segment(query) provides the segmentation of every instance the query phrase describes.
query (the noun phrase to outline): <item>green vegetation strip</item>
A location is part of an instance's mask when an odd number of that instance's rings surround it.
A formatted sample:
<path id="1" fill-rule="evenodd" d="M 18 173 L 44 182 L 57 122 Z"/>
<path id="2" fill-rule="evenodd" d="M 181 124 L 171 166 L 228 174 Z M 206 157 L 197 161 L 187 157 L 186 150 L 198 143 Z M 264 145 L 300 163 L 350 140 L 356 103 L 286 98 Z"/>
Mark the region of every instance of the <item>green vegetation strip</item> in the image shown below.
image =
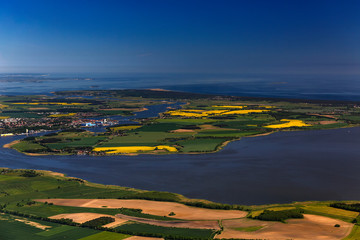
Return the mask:
<path id="1" fill-rule="evenodd" d="M 48 237 L 51 236 L 61 233 L 66 232 L 66 231 L 74 229 L 75 227 L 64 225 L 60 225 L 62 226 L 57 227 L 44 231 L 37 233 L 37 235 L 42 236 Z"/>
<path id="2" fill-rule="evenodd" d="M 106 232 L 105 232 L 106 231 L 102 232 L 79 239 L 80 240 L 120 240 L 125 239 L 132 236 L 129 235 L 121 234 L 120 233 Z"/>

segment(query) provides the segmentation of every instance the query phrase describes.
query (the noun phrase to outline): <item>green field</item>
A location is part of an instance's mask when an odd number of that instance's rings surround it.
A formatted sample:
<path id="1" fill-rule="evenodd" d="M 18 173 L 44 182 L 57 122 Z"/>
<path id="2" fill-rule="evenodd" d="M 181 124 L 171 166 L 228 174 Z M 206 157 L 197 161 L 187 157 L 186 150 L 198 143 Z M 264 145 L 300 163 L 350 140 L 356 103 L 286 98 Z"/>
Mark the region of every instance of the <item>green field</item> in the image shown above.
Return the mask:
<path id="1" fill-rule="evenodd" d="M 21 142 L 14 145 L 13 148 L 21 152 L 28 152 L 39 151 L 46 150 L 46 147 L 43 146 L 39 144 L 27 141 L 21 141 Z"/>
<path id="2" fill-rule="evenodd" d="M 180 149 L 184 152 L 211 152 L 216 150 L 218 146 L 219 146 L 225 141 L 230 140 L 230 138 L 196 138 L 194 139 L 190 139 L 177 141 L 176 144 L 177 144 L 183 147 Z"/>
<path id="3" fill-rule="evenodd" d="M 74 240 L 92 235 L 101 232 L 93 229 L 75 227 L 57 224 L 47 222 L 38 220 L 35 220 L 12 216 L 6 214 L 1 216 L 0 221 L 0 239 L 3 240 L 30 240 L 28 239 L 35 240 L 59 240 L 63 239 Z M 50 227 L 45 230 L 38 228 L 20 221 L 18 220 L 23 220 L 28 222 L 37 223 L 43 226 Z"/>
<path id="4" fill-rule="evenodd" d="M 100 240 L 98 239 L 105 240 L 121 240 L 130 237 L 130 235 L 120 234 L 121 233 L 105 232 L 102 232 L 92 235 L 79 239 L 80 240 Z"/>
<path id="5" fill-rule="evenodd" d="M 338 219 L 345 221 L 350 222 L 359 215 L 359 213 L 351 211 L 335 208 L 324 205 L 308 205 L 301 208 L 304 209 L 306 213 L 321 215 Z"/>
<path id="6" fill-rule="evenodd" d="M 201 229 L 178 228 L 163 227 L 152 225 L 140 223 L 132 223 L 130 224 L 125 224 L 118 227 L 116 229 L 120 230 L 127 231 L 134 233 L 134 235 L 139 234 L 139 235 L 146 234 L 154 234 L 154 236 L 160 236 L 158 237 L 165 236 L 177 236 L 187 238 L 187 237 L 192 238 L 196 238 L 209 239 L 213 234 L 213 230 Z"/>

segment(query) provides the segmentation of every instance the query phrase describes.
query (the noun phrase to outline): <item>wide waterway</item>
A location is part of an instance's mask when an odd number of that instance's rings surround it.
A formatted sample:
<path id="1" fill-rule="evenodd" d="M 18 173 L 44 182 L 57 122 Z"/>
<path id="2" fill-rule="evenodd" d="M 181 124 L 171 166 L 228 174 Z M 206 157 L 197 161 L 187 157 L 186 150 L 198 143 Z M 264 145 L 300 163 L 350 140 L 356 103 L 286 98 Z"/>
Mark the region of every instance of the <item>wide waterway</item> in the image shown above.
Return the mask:
<path id="1" fill-rule="evenodd" d="M 0 167 L 26 168 L 50 170 L 63 173 L 99 183 L 120 185 L 143 189 L 169 191 L 183 194 L 188 197 L 207 199 L 219 202 L 245 204 L 282 203 L 294 201 L 315 200 L 360 200 L 360 150 L 359 146 L 360 132 L 360 127 L 329 130 L 289 132 L 279 132 L 265 136 L 243 138 L 229 144 L 222 150 L 216 153 L 206 154 L 143 155 L 133 156 L 113 156 L 103 157 L 81 156 L 27 156 L 10 149 L 0 148 Z M 1 145 L 22 137 L 17 137 L 0 138 Z"/>

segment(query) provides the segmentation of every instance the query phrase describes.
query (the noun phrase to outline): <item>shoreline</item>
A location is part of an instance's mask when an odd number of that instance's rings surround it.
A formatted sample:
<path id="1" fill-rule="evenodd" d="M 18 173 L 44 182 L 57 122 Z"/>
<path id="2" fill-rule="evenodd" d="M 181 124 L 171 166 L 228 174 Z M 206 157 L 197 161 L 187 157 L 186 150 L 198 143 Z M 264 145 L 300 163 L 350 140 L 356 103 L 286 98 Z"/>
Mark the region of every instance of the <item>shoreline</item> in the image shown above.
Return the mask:
<path id="1" fill-rule="evenodd" d="M 189 203 L 196 201 L 207 203 L 223 204 L 237 206 L 241 206 L 253 208 L 253 207 L 260 208 L 266 208 L 282 206 L 292 204 L 298 205 L 310 203 L 326 203 L 335 202 L 358 203 L 360 200 L 349 200 L 351 199 L 343 200 L 336 200 L 332 199 L 328 200 L 308 200 L 298 201 L 296 200 L 288 202 L 280 203 L 274 203 L 252 204 L 247 205 L 243 204 L 236 204 L 217 202 L 205 199 L 197 198 L 191 198 L 179 193 L 174 192 L 162 191 L 158 191 L 156 189 L 155 192 L 166 193 L 170 193 L 175 194 L 179 197 L 179 201 L 173 201 L 184 204 Z M 74 176 L 68 176 L 67 174 L 59 172 L 48 170 L 37 169 L 27 168 L 17 168 L 1 167 L 0 165 L 0 170 L 20 170 L 18 171 L 27 170 L 33 170 L 37 172 L 57 178 L 74 179 L 82 180 L 84 184 L 91 186 L 98 186 L 106 188 L 117 188 L 130 190 L 134 190 L 140 192 L 153 192 L 154 190 L 149 190 L 112 184 L 105 184 L 89 181 L 85 179 Z M 154 199 L 150 201 L 170 202 L 166 200 L 158 200 Z M 135 199 L 140 199 L 138 198 L 132 198 Z"/>
<path id="2" fill-rule="evenodd" d="M 16 144 L 21 142 L 19 141 L 21 140 L 15 140 L 11 142 L 3 145 L 2 147 L 4 148 L 13 149 L 11 147 Z"/>

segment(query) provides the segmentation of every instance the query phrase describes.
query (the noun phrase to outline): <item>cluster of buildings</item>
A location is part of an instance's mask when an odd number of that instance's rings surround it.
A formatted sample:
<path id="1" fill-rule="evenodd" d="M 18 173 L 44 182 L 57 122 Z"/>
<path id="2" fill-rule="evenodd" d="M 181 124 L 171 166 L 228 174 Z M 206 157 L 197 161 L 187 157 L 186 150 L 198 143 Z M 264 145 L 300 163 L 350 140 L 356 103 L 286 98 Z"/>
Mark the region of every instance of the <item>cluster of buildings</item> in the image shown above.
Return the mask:
<path id="1" fill-rule="evenodd" d="M 80 126 L 85 127 L 91 127 L 108 126 L 112 126 L 118 124 L 118 121 L 116 120 L 103 119 L 101 120 L 83 119 L 79 121 L 83 122 L 80 125 Z"/>
<path id="2" fill-rule="evenodd" d="M 16 134 L 21 134 L 34 133 L 45 130 L 51 130 L 68 128 L 75 127 L 88 127 L 111 126 L 115 125 L 119 122 L 115 120 L 104 119 L 100 120 L 86 119 L 78 119 L 56 118 L 41 118 L 37 119 L 21 118 L 9 118 L 5 119 L 0 119 L 0 137 L 12 136 Z M 36 130 L 27 130 L 30 129 L 38 129 Z"/>

